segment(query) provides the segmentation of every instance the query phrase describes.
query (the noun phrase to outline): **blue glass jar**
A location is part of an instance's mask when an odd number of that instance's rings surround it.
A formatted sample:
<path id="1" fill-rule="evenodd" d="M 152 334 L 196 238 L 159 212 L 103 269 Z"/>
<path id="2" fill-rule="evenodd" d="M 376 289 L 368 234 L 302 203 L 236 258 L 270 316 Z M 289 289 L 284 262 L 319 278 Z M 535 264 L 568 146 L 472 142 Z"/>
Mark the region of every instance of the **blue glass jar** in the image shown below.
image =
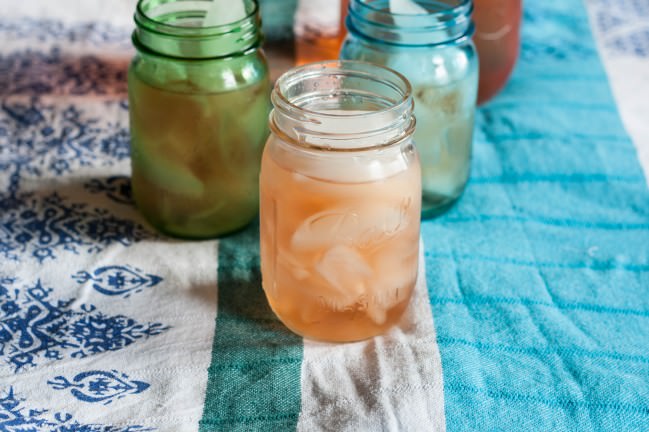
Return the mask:
<path id="1" fill-rule="evenodd" d="M 414 139 L 420 154 L 422 174 L 422 217 L 432 217 L 444 212 L 460 197 L 469 177 L 474 120 L 478 83 L 478 58 L 471 37 L 475 29 L 471 17 L 473 6 L 472 0 L 421 0 L 416 3 L 410 1 L 409 13 L 394 13 L 389 0 L 351 0 L 346 23 L 349 33 L 341 49 L 340 58 L 366 61 L 390 67 L 402 73 L 410 80 L 413 90 L 417 123 Z"/>

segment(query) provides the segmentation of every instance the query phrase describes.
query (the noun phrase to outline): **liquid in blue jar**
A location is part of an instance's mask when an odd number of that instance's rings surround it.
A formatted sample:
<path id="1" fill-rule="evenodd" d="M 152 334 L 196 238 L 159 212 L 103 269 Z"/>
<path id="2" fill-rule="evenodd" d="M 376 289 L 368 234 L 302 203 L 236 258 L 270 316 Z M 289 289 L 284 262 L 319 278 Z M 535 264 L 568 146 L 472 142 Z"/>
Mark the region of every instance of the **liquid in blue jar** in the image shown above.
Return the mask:
<path id="1" fill-rule="evenodd" d="M 478 86 L 478 57 L 471 37 L 474 31 L 471 15 L 473 10 L 473 0 L 351 0 L 347 20 L 348 35 L 341 49 L 340 58 L 365 61 L 389 67 L 405 75 L 412 85 L 417 123 L 414 140 L 420 155 L 422 175 L 422 218 L 438 216 L 452 206 L 461 195 L 469 178 L 471 158 L 475 110 Z"/>

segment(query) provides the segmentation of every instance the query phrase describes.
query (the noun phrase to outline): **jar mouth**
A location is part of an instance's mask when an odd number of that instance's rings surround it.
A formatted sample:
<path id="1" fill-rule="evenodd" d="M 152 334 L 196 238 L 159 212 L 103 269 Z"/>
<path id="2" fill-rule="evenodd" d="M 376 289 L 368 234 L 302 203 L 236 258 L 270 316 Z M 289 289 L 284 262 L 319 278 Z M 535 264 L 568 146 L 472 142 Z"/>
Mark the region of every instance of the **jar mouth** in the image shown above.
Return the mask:
<path id="1" fill-rule="evenodd" d="M 232 22 L 215 25 L 203 25 L 213 0 L 139 0 L 137 4 L 134 19 L 136 26 L 133 36 L 134 42 L 158 54 L 188 59 L 202 59 L 228 56 L 238 52 L 242 52 L 259 45 L 261 41 L 261 26 L 258 3 L 253 0 L 232 0 L 242 1 L 245 9 L 245 16 Z"/>
<path id="2" fill-rule="evenodd" d="M 192 23 L 204 20 L 212 0 L 193 0 L 189 1 L 169 0 L 164 1 L 148 0 L 139 0 L 136 6 L 135 20 L 137 24 L 141 24 L 163 33 L 196 36 L 197 30 L 203 36 L 216 35 L 230 32 L 255 16 L 258 12 L 258 4 L 253 1 L 243 1 L 246 8 L 246 16 L 238 20 L 225 24 L 206 26 L 197 26 Z M 157 15 L 151 15 L 151 11 L 158 11 Z M 172 5 L 178 5 L 184 7 L 176 7 Z M 176 20 L 175 24 L 169 20 Z"/>
<path id="3" fill-rule="evenodd" d="M 471 17 L 473 10 L 473 0 L 419 0 L 416 4 L 421 9 L 422 13 L 397 13 L 391 12 L 389 0 L 351 0 L 347 21 L 347 25 L 351 33 L 373 39 L 386 44 L 414 46 L 423 46 L 454 43 L 458 44 L 463 43 L 473 35 L 474 27 Z"/>
<path id="4" fill-rule="evenodd" d="M 366 150 L 393 145 L 410 136 L 414 130 L 413 102 L 411 85 L 403 75 L 389 68 L 361 61 L 338 60 L 314 63 L 295 68 L 285 73 L 276 81 L 271 97 L 274 108 L 269 120 L 271 128 L 285 139 L 301 146 L 320 150 L 345 152 Z"/>

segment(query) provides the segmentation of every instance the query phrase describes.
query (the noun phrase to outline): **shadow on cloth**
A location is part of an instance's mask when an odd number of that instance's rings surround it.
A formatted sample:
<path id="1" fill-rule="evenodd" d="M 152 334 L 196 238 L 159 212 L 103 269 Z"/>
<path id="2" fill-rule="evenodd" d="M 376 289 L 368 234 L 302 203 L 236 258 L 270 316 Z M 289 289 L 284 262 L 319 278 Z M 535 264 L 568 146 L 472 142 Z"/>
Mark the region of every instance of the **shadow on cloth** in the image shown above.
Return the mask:
<path id="1" fill-rule="evenodd" d="M 291 332 L 277 319 L 269 306 L 262 288 L 261 281 L 259 246 L 259 222 L 255 220 L 242 230 L 238 232 L 223 238 L 219 242 L 219 266 L 218 281 L 219 293 L 218 300 L 219 310 L 217 320 L 217 335 L 221 324 L 229 322 L 245 325 L 248 330 L 261 336 L 268 331 L 268 344 L 287 344 L 302 343 L 302 339 Z"/>

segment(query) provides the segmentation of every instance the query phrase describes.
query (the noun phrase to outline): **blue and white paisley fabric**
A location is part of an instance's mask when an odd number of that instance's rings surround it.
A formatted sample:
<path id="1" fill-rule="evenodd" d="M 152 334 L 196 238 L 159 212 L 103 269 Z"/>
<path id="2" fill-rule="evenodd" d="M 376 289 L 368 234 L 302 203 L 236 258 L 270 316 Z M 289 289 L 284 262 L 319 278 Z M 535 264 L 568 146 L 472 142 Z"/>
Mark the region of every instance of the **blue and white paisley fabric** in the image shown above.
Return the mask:
<path id="1" fill-rule="evenodd" d="M 53 388 L 59 390 L 70 390 L 71 394 L 79 400 L 84 402 L 109 404 L 128 395 L 141 393 L 149 388 L 150 384 L 141 381 L 131 380 L 128 375 L 121 373 L 116 370 L 110 371 L 88 371 L 77 374 L 74 378 L 70 380 L 62 376 L 58 376 L 47 382 Z"/>
<path id="2" fill-rule="evenodd" d="M 0 172 L 0 431 L 112 431 L 195 430 L 202 412 L 207 368 L 209 364 L 216 309 L 216 242 L 181 243 L 162 238 L 139 217 L 131 200 L 126 72 L 132 53 L 130 34 L 134 1 L 111 2 L 111 14 L 103 2 L 31 2 L 24 4 L 0 0 L 0 41 Z"/>
<path id="3" fill-rule="evenodd" d="M 49 410 L 27 405 L 26 400 L 16 393 L 13 388 L 9 388 L 4 394 L 0 394 L 0 428 L 4 431 L 63 431 L 86 432 L 137 432 L 154 431 L 155 429 L 139 425 L 115 426 L 87 423 L 81 423 L 75 419 L 74 415 L 63 411 L 53 412 Z"/>
<path id="4" fill-rule="evenodd" d="M 589 0 L 593 18 L 593 26 L 600 34 L 603 40 L 606 51 L 618 54 L 649 58 L 649 2 L 642 0 Z"/>
<path id="5" fill-rule="evenodd" d="M 649 2 L 645 0 L 585 0 L 588 7 L 592 29 L 598 43 L 601 56 L 606 67 L 622 119 L 626 128 L 633 140 L 638 152 L 638 157 L 645 172 L 645 177 L 649 179 L 649 123 L 646 118 L 649 111 L 649 34 Z"/>

